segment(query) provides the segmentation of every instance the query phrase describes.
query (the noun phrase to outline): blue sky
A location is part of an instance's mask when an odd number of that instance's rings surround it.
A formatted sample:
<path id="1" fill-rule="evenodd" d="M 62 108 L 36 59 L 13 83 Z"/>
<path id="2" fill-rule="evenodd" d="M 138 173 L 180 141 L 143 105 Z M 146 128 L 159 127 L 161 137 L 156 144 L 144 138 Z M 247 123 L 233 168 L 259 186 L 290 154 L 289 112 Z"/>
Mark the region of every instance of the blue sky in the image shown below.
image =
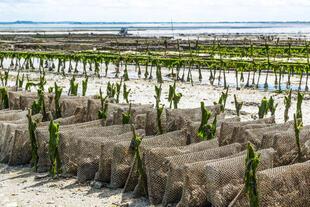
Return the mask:
<path id="1" fill-rule="evenodd" d="M 310 0 L 214 0 L 61 0 L 0 0 L 0 21 L 14 21 L 18 20 L 41 21 L 144 21 L 170 21 L 171 17 L 175 21 L 310 21 Z"/>

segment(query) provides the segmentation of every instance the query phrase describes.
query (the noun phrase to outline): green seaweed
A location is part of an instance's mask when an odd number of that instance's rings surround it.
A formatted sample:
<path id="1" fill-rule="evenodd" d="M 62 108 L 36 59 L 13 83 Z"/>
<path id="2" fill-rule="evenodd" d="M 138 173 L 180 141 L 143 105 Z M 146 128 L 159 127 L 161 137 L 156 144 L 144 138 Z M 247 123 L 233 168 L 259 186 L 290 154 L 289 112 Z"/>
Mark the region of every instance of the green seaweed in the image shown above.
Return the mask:
<path id="1" fill-rule="evenodd" d="M 155 97 L 154 95 L 155 99 L 160 101 L 162 89 L 162 85 L 160 84 L 159 88 L 158 86 L 155 86 Z"/>
<path id="2" fill-rule="evenodd" d="M 298 157 L 298 161 L 301 162 L 302 155 L 301 151 L 300 140 L 300 129 L 302 128 L 303 124 L 303 122 L 299 120 L 298 119 L 296 115 L 294 113 L 294 126 L 295 138 L 297 147 Z"/>
<path id="3" fill-rule="evenodd" d="M 177 106 L 182 96 L 182 94 L 180 93 L 176 93 L 176 82 L 175 80 L 174 84 L 169 86 L 168 102 L 170 102 L 170 109 L 172 106 L 172 102 L 174 106 L 174 109 L 177 109 Z"/>
<path id="4" fill-rule="evenodd" d="M 120 83 L 116 83 L 116 103 L 119 103 L 119 99 L 121 90 L 122 83 L 122 79 L 121 79 Z"/>
<path id="5" fill-rule="evenodd" d="M 238 101 L 236 96 L 234 93 L 234 100 L 236 112 L 238 117 L 240 116 L 240 111 L 243 105 L 243 101 Z"/>
<path id="6" fill-rule="evenodd" d="M 70 81 L 70 87 L 68 93 L 69 96 L 70 94 L 74 96 L 77 96 L 78 87 L 78 83 L 75 83 L 75 78 L 74 75 Z"/>
<path id="7" fill-rule="evenodd" d="M 53 88 L 52 86 L 48 88 L 48 93 L 53 93 L 54 87 Z"/>
<path id="8" fill-rule="evenodd" d="M 221 112 L 224 112 L 226 104 L 226 103 L 228 96 L 228 89 L 229 89 L 227 86 L 226 91 L 227 92 L 221 92 L 221 95 L 218 102 L 214 102 L 214 105 L 220 104 L 221 106 Z"/>
<path id="9" fill-rule="evenodd" d="M 303 94 L 298 91 L 297 98 L 297 105 L 296 112 L 296 116 L 298 119 L 302 119 L 302 112 L 301 108 L 302 102 L 304 98 L 304 94 Z"/>
<path id="10" fill-rule="evenodd" d="M 48 149 L 50 161 L 51 162 L 50 173 L 53 178 L 56 176 L 58 176 L 59 173 L 61 173 L 61 163 L 59 155 L 59 146 L 58 148 L 59 140 L 59 123 L 53 123 L 55 122 L 51 119 L 50 121 L 49 130 L 50 137 L 49 142 Z"/>
<path id="11" fill-rule="evenodd" d="M 30 139 L 31 147 L 32 156 L 33 166 L 33 170 L 37 171 L 38 167 L 38 159 L 39 159 L 37 151 L 38 150 L 38 146 L 36 136 L 35 131 L 37 127 L 37 122 L 34 120 L 33 119 L 31 113 L 32 115 L 31 109 L 28 109 L 28 116 L 27 114 L 28 122 L 28 131 Z"/>
<path id="12" fill-rule="evenodd" d="M 9 71 L 5 71 L 4 74 L 4 86 L 7 86 L 9 74 Z"/>
<path id="13" fill-rule="evenodd" d="M 129 103 L 128 97 L 130 92 L 131 92 L 131 89 L 127 90 L 127 86 L 124 82 L 123 89 L 123 97 L 127 104 L 128 103 Z"/>
<path id="14" fill-rule="evenodd" d="M 103 120 L 105 126 L 107 119 L 108 105 L 109 105 L 108 101 L 106 98 L 104 106 L 101 107 L 101 111 L 99 108 L 98 113 L 98 118 Z"/>
<path id="15" fill-rule="evenodd" d="M 157 133 L 159 134 L 163 134 L 162 122 L 161 117 L 164 107 L 164 105 L 161 105 L 160 107 L 160 100 L 156 100 L 156 104 L 157 118 L 158 131 Z"/>
<path id="16" fill-rule="evenodd" d="M 245 189 L 250 202 L 250 207 L 258 207 L 259 205 L 259 194 L 257 186 L 257 175 L 256 177 L 257 168 L 259 167 L 260 161 L 259 159 L 261 154 L 260 153 L 256 154 L 251 144 L 249 143 L 248 142 L 247 149 L 247 156 L 245 160 L 245 174 L 244 178 L 245 182 Z"/>
<path id="17" fill-rule="evenodd" d="M 285 107 L 284 116 L 284 120 L 286 123 L 289 119 L 289 114 L 288 116 L 289 109 L 291 106 L 291 98 L 292 90 L 290 90 L 289 93 L 289 95 L 284 97 L 284 103 Z"/>
<path id="18" fill-rule="evenodd" d="M 109 97 L 109 98 L 113 98 L 114 97 L 116 93 L 116 89 L 117 89 L 115 85 L 114 84 L 113 82 L 111 85 L 110 80 L 107 85 L 107 87 L 106 92 Z"/>
<path id="19" fill-rule="evenodd" d="M 122 116 L 122 124 L 125 125 L 126 124 L 130 124 L 131 118 L 131 104 L 129 104 L 129 108 L 127 113 L 124 113 L 123 111 Z"/>
<path id="20" fill-rule="evenodd" d="M 266 97 L 263 97 L 262 101 L 261 99 L 261 103 L 258 107 L 259 109 L 258 116 L 259 114 L 259 119 L 265 118 L 263 117 L 266 115 L 267 115 L 269 107 L 268 106 L 268 99 L 267 101 Z"/>
<path id="21" fill-rule="evenodd" d="M 208 124 L 208 122 L 211 116 L 211 112 L 205 107 L 204 102 L 201 102 L 201 113 L 202 115 L 200 127 L 198 129 L 197 135 L 203 139 L 201 140 L 209 140 L 214 138 L 215 137 L 217 118 L 217 114 L 216 114 L 212 123 L 210 124 Z"/>
<path id="22" fill-rule="evenodd" d="M 272 96 L 269 98 L 268 105 L 268 109 L 271 113 L 272 117 L 275 113 L 276 109 L 278 105 L 279 104 L 274 104 L 274 100 Z"/>
<path id="23" fill-rule="evenodd" d="M 138 137 L 136 134 L 135 128 L 132 124 L 131 126 L 133 134 L 133 138 L 132 139 L 129 147 L 128 152 L 131 156 L 136 158 L 137 160 L 137 169 L 139 177 L 140 182 L 138 183 L 142 186 L 140 186 L 143 190 L 144 191 L 144 195 L 147 195 L 146 178 L 144 177 L 145 173 L 143 168 L 143 164 L 142 159 L 140 154 L 140 150 L 139 146 L 141 145 L 143 138 L 144 137 Z"/>
<path id="24" fill-rule="evenodd" d="M 86 94 L 88 82 L 88 77 L 86 77 L 85 80 L 82 81 L 82 96 L 85 96 Z"/>
<path id="25" fill-rule="evenodd" d="M 63 89 L 64 88 L 60 88 L 55 81 L 54 85 L 55 85 L 54 89 L 55 87 L 55 94 L 54 98 L 55 106 L 55 111 L 56 119 L 60 118 L 61 116 L 61 104 L 59 102 Z"/>
<path id="26" fill-rule="evenodd" d="M 6 87 L 2 87 L 0 88 L 1 104 L 1 108 L 4 109 L 8 109 L 9 107 L 9 102 L 7 89 Z"/>
<path id="27" fill-rule="evenodd" d="M 26 83 L 25 90 L 29 90 L 32 86 L 34 86 L 36 85 L 32 82 L 29 81 Z"/>
<path id="28" fill-rule="evenodd" d="M 39 99 L 34 101 L 31 108 L 32 110 L 32 115 L 34 115 L 42 112 L 43 118 L 44 121 L 48 120 L 48 116 L 46 111 L 44 95 L 45 95 L 44 92 L 41 87 L 37 90 L 38 96 Z"/>

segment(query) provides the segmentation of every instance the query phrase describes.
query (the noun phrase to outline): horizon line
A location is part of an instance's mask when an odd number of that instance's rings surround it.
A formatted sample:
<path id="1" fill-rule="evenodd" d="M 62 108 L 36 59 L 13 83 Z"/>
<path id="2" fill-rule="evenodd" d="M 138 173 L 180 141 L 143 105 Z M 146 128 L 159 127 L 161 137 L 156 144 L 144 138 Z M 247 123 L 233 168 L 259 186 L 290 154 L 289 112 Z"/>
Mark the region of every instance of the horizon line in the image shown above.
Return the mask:
<path id="1" fill-rule="evenodd" d="M 133 24 L 142 23 L 146 24 L 151 23 L 167 23 L 171 24 L 171 22 L 176 23 L 310 23 L 310 20 L 304 21 L 299 20 L 281 21 L 275 21 L 271 20 L 265 21 L 65 21 L 67 20 L 61 21 L 35 21 L 21 20 L 17 20 L 15 21 L 0 21 L 0 24 L 56 24 L 65 23 L 82 24 L 86 23 L 99 24 Z"/>

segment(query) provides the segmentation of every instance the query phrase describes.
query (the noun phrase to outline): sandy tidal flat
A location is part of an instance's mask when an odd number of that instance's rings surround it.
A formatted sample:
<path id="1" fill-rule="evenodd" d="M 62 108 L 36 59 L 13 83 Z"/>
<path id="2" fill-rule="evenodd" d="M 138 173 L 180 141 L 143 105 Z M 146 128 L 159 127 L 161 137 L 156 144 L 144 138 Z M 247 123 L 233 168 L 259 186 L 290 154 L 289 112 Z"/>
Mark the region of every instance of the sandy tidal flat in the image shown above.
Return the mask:
<path id="1" fill-rule="evenodd" d="M 43 176 L 32 172 L 29 167 L 9 167 L 0 163 L 0 206 L 6 207 L 13 206 L 65 206 L 69 207 L 78 206 L 122 206 L 121 203 L 129 203 L 129 206 L 150 206 L 147 200 L 143 199 L 133 199 L 130 194 L 122 194 L 120 189 L 114 190 L 104 187 L 100 189 L 94 188 L 90 183 L 83 185 L 77 183 L 77 178 L 63 178 L 59 180 L 52 180 L 47 177 L 39 179 L 36 179 Z M 269 97 L 274 96 L 275 102 L 278 106 L 276 112 L 276 123 L 282 123 L 284 115 L 284 99 L 285 93 L 267 92 L 255 89 L 245 89 L 237 90 L 233 87 L 230 87 L 226 107 L 230 111 L 235 110 L 233 94 L 236 94 L 239 100 L 244 101 L 244 106 L 242 107 L 243 115 L 241 115 L 242 121 L 257 118 L 258 104 L 264 96 Z M 177 82 L 177 87 L 176 91 L 183 95 L 179 104 L 179 108 L 191 108 L 200 107 L 200 102 L 204 101 L 206 105 L 212 105 L 214 101 L 218 101 L 221 93 L 224 89 L 220 86 L 212 86 L 204 84 L 195 83 L 193 86 L 189 83 Z M 129 99 L 132 103 L 154 104 L 154 88 L 157 84 L 156 80 L 132 79 L 125 82 L 131 91 Z M 100 86 L 104 92 L 108 82 L 119 82 L 120 78 L 105 78 L 91 77 L 89 80 L 87 95 L 91 95 L 98 94 Z M 64 93 L 68 93 L 70 77 L 64 77 L 60 75 L 48 74 L 46 76 L 48 86 L 53 86 L 55 81 L 64 89 Z M 309 94 L 306 94 L 302 106 L 304 126 L 310 124 L 310 119 L 308 115 L 310 112 L 310 107 Z M 170 81 L 165 81 L 162 85 L 162 92 L 161 103 L 168 107 L 169 103 L 167 102 L 169 85 L 174 83 Z M 293 115 L 296 111 L 296 92 L 292 95 L 293 99 L 291 108 L 289 112 L 290 120 L 293 120 Z M 31 72 L 30 76 L 33 81 L 38 80 L 40 74 Z M 15 81 L 14 76 L 16 72 L 11 72 L 9 84 L 14 85 Z M 76 80 L 79 84 L 79 93 L 81 90 L 81 83 L 84 77 L 76 77 Z M 227 75 L 229 81 L 234 82 L 234 74 L 232 73 Z M 293 85 L 298 83 L 298 78 L 292 81 Z M 274 77 L 270 75 L 270 83 Z M 122 98 L 120 102 L 125 102 Z M 262 76 L 261 80 L 265 80 Z"/>

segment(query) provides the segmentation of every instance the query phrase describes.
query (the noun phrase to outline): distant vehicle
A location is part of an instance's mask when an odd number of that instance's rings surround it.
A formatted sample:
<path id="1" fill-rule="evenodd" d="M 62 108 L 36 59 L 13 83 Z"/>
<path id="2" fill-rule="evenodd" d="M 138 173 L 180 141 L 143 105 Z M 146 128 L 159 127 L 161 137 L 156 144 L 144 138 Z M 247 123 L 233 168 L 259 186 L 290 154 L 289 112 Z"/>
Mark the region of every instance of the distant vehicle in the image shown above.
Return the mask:
<path id="1" fill-rule="evenodd" d="M 125 36 L 128 35 L 128 28 L 122 27 L 120 31 L 119 30 L 119 35 Z"/>

